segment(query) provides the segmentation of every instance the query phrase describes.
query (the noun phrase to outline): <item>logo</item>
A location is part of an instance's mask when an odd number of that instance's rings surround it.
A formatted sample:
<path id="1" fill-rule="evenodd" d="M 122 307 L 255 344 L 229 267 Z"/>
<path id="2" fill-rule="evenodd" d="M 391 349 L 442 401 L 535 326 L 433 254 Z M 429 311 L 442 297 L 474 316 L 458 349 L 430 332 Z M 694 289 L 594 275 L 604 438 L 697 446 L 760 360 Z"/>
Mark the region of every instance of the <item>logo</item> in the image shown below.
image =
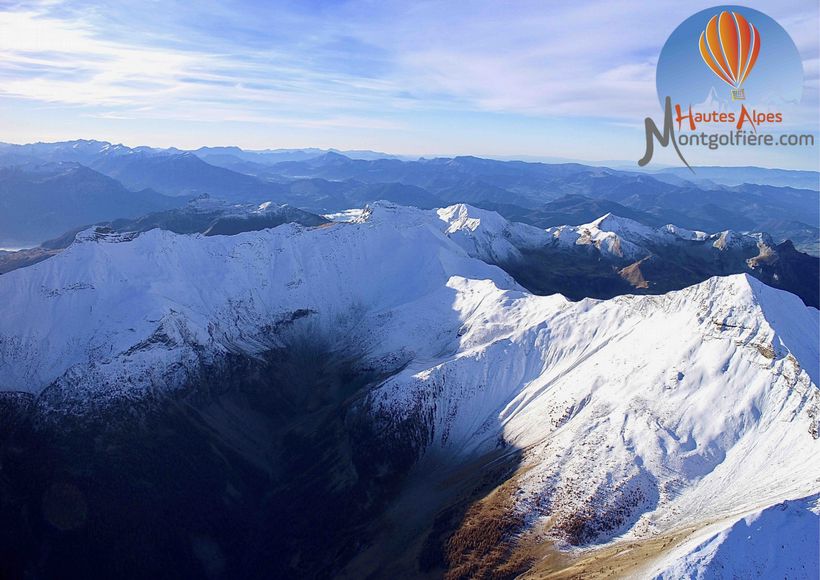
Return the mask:
<path id="1" fill-rule="evenodd" d="M 646 146 L 644 155 L 638 162 L 639 166 L 646 166 L 653 158 L 655 141 L 663 149 L 671 145 L 680 162 L 692 169 L 685 156 L 695 147 L 709 154 L 726 147 L 814 146 L 814 134 L 799 135 L 784 133 L 802 97 L 803 85 L 802 61 L 794 43 L 788 34 L 776 21 L 759 11 L 739 6 L 719 6 L 696 13 L 687 19 L 673 31 L 659 55 L 656 71 L 656 88 L 664 112 L 662 130 L 650 116 L 644 121 Z"/>

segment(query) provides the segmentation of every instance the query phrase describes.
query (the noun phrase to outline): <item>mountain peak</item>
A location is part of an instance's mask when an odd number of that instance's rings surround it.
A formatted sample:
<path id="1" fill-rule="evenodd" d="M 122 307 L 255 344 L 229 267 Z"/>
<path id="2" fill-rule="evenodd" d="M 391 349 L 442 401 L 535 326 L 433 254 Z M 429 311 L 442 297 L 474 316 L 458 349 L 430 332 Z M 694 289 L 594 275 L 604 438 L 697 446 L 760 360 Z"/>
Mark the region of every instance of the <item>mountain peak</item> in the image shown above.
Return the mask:
<path id="1" fill-rule="evenodd" d="M 735 247 L 741 247 L 756 244 L 758 240 L 752 236 L 741 234 L 732 230 L 726 230 L 715 235 L 714 247 L 720 250 L 726 250 Z"/>
<path id="2" fill-rule="evenodd" d="M 335 162 L 350 161 L 351 159 L 345 155 L 339 152 L 335 151 L 327 151 L 315 159 L 325 162 Z"/>
<path id="3" fill-rule="evenodd" d="M 443 208 L 437 210 L 438 217 L 448 225 L 447 232 L 449 233 L 464 229 L 474 231 L 481 227 L 488 232 L 499 233 L 510 223 L 495 211 L 481 209 L 462 203 Z"/>
<path id="4" fill-rule="evenodd" d="M 587 225 L 591 229 L 597 229 L 606 232 L 610 232 L 621 236 L 632 237 L 636 236 L 643 237 L 648 237 L 657 234 L 655 229 L 634 220 L 618 216 L 609 212 Z"/>

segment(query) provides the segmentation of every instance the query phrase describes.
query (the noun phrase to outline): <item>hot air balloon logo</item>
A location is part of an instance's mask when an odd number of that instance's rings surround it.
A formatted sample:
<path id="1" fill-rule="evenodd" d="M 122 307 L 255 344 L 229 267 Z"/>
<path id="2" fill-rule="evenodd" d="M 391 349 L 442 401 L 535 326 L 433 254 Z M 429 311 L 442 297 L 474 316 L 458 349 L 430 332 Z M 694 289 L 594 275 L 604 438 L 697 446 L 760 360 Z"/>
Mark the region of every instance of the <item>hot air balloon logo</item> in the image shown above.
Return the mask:
<path id="1" fill-rule="evenodd" d="M 724 11 L 717 15 L 713 16 L 700 36 L 699 45 L 700 54 L 707 66 L 722 80 L 732 87 L 731 94 L 733 100 L 745 100 L 745 92 L 742 85 L 755 65 L 760 49 L 760 37 L 758 29 L 737 12 Z"/>

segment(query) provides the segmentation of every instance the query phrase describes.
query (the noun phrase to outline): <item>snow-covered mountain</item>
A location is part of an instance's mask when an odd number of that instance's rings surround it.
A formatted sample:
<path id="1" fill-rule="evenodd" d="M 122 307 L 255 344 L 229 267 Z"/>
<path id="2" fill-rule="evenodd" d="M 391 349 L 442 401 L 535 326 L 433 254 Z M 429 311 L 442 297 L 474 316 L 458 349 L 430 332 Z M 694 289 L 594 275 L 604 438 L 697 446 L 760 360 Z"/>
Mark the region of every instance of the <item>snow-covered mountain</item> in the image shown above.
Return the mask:
<path id="1" fill-rule="evenodd" d="M 729 230 L 713 234 L 690 230 L 670 224 L 659 227 L 648 226 L 634 220 L 608 213 L 588 224 L 555 226 L 544 230 L 526 224 L 509 222 L 495 212 L 480 209 L 464 204 L 458 204 L 439 210 L 440 217 L 450 223 L 449 233 L 459 232 L 470 239 L 482 259 L 502 256 L 506 254 L 515 255 L 515 249 L 535 249 L 550 245 L 569 248 L 576 246 L 593 248 L 604 258 L 636 260 L 651 254 L 653 246 L 687 242 L 699 242 L 720 250 L 732 247 L 745 248 L 757 248 L 761 244 L 774 245 L 767 234 L 754 233 L 746 234 Z"/>
<path id="2" fill-rule="evenodd" d="M 293 224 L 232 235 L 182 235 L 158 229 L 136 234 L 87 229 L 60 255 L 0 277 L 0 389 L 58 423 L 76 421 L 201 389 L 216 368 L 223 383 L 262 362 L 311 342 L 346 361 L 345 377 L 372 376 L 364 390 L 339 395 L 336 429 L 346 432 L 344 450 L 333 456 L 323 485 L 355 494 L 346 516 L 394 533 L 374 535 L 332 564 L 335 574 L 407 574 L 445 566 L 453 577 L 472 577 L 505 565 L 507 573 L 532 573 L 576 566 L 590 574 L 612 565 L 638 577 L 701 577 L 716 571 L 743 576 L 761 570 L 809 578 L 817 550 L 801 534 L 816 524 L 820 469 L 811 459 L 820 449 L 818 310 L 745 274 L 711 279 L 661 296 L 622 296 L 606 301 L 532 295 L 495 263 L 580 232 L 573 245 L 616 235 L 622 249 L 654 235 L 709 242 L 701 233 L 648 229 L 607 216 L 577 230 L 543 231 L 462 205 L 427 211 L 380 203 L 314 227 Z M 235 402 L 217 406 L 226 418 L 210 423 L 212 429 L 228 429 L 221 458 L 250 454 L 250 444 L 269 438 L 254 415 L 236 419 Z M 435 540 L 446 526 L 438 511 L 466 497 L 473 498 L 464 518 L 455 522 L 442 545 Z M 286 441 L 299 440 L 323 403 L 311 402 Z M 286 424 L 296 393 L 268 412 Z M 481 550 L 481 533 L 500 529 L 496 548 Z M 492 492 L 476 495 L 495 465 L 505 465 L 503 475 L 490 478 Z M 278 559 L 293 573 L 307 565 L 293 554 Z M 273 474 L 295 459 L 292 451 L 269 465 Z M 783 546 L 770 552 L 745 552 L 775 539 Z M 223 545 L 218 551 L 229 571 L 234 553 Z M 378 497 L 390 497 L 390 507 L 374 512 Z M 287 542 L 320 542 L 290 533 Z M 215 413 L 213 405 L 199 412 L 204 422 Z M 642 556 L 618 560 L 621 548 Z M 751 525 L 752 544 L 739 540 Z"/>
<path id="3" fill-rule="evenodd" d="M 633 220 L 611 214 L 607 214 L 590 223 L 577 226 L 562 226 L 546 229 L 559 243 L 567 245 L 585 245 L 594 246 L 604 257 L 628 259 L 639 259 L 649 254 L 653 245 L 667 245 L 678 242 L 704 242 L 720 250 L 725 250 L 731 247 L 742 248 L 756 248 L 764 244 L 770 246 L 774 245 L 770 237 L 760 233 L 744 234 L 729 230 L 714 234 L 690 230 L 670 224 L 660 227 L 650 227 Z"/>
<path id="4" fill-rule="evenodd" d="M 554 298 L 513 297 L 501 290 L 472 299 L 483 306 L 465 325 L 461 353 L 430 368 L 411 367 L 373 392 L 371 403 L 389 433 L 396 423 L 427 421 L 426 456 L 445 466 L 465 456 L 488 454 L 502 441 L 523 453 L 518 473 L 506 483 L 508 510 L 521 516 L 519 550 L 536 552 L 548 539 L 571 546 L 667 538 L 688 529 L 694 535 L 715 522 L 726 526 L 787 499 L 805 498 L 817 493 L 818 466 L 809 460 L 818 450 L 817 345 L 807 336 L 816 334 L 817 310 L 805 308 L 796 297 L 770 289 L 746 275 L 713 279 L 692 288 L 660 297 L 621 297 L 603 302 L 560 303 Z M 786 542 L 781 560 L 805 563 L 799 533 Z M 771 540 L 782 532 L 776 527 L 758 532 Z M 498 309 L 510 312 L 513 318 L 497 316 Z"/>
<path id="5" fill-rule="evenodd" d="M 277 228 L 232 236 L 184 236 L 158 229 L 142 233 L 109 233 L 93 228 L 78 234 L 75 242 L 55 259 L 4 275 L 0 292 L 9 309 L 2 321 L 1 388 L 39 393 L 55 381 L 74 381 L 73 376 L 88 389 L 113 388 L 122 393 L 152 387 L 158 360 L 166 367 L 171 360 L 194 362 L 196 352 L 208 357 L 237 348 L 249 353 L 274 346 L 276 325 L 302 314 L 326 329 L 336 326 L 337 317 L 361 310 L 380 319 L 387 311 L 401 328 L 389 343 L 373 338 L 381 354 L 402 350 L 401 344 L 424 343 L 421 338 L 435 322 L 425 322 L 418 314 L 432 308 L 423 318 L 431 318 L 449 332 L 441 309 L 449 309 L 449 301 L 427 297 L 428 292 L 452 294 L 447 285 L 454 275 L 496 279 L 500 287 L 517 288 L 511 278 L 496 268 L 470 258 L 449 241 L 429 212 L 384 205 L 369 210 L 366 220 L 310 230 L 293 223 Z M 356 321 L 356 327 L 377 328 L 375 321 Z M 99 373 L 99 385 L 88 380 L 88 372 Z M 408 280 L 404 273 L 415 271 L 417 275 Z M 431 304 L 414 304 L 425 299 Z"/>
<path id="6" fill-rule="evenodd" d="M 438 211 L 442 218 L 451 222 L 448 234 L 473 256 L 501 266 L 531 291 L 541 294 L 563 293 L 574 299 L 585 297 L 606 298 L 626 293 L 660 293 L 689 286 L 716 275 L 749 274 L 769 285 L 795 293 L 808 305 L 817 307 L 820 303 L 816 281 L 820 275 L 820 263 L 816 258 L 797 251 L 791 243 L 775 244 L 768 234 L 727 231 L 709 234 L 668 224 L 660 227 L 652 227 L 633 220 L 608 213 L 587 224 L 558 226 L 543 230 L 524 224 L 508 222 L 496 213 L 459 204 Z"/>

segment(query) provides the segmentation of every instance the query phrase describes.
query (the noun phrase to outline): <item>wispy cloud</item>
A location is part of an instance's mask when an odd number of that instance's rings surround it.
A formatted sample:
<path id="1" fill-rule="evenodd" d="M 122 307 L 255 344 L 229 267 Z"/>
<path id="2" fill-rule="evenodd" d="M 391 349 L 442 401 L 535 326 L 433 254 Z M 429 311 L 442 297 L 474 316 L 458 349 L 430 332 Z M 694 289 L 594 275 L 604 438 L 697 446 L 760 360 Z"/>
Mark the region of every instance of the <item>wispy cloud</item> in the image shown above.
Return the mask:
<path id="1" fill-rule="evenodd" d="M 207 40 L 195 26 L 188 30 L 176 24 L 147 37 L 136 32 L 130 35 L 115 24 L 109 28 L 99 21 L 94 11 L 76 10 L 64 14 L 54 9 L 65 5 L 49 3 L 33 9 L 0 11 L 0 74 L 4 79 L 0 92 L 8 96 L 94 109 L 100 117 L 244 120 L 302 126 L 347 126 L 351 123 L 377 128 L 394 128 L 398 125 L 360 114 L 390 100 L 397 89 L 387 82 L 338 71 L 342 68 L 300 62 L 298 52 L 285 52 L 272 47 L 262 49 L 253 43 L 248 49 L 214 35 Z"/>

